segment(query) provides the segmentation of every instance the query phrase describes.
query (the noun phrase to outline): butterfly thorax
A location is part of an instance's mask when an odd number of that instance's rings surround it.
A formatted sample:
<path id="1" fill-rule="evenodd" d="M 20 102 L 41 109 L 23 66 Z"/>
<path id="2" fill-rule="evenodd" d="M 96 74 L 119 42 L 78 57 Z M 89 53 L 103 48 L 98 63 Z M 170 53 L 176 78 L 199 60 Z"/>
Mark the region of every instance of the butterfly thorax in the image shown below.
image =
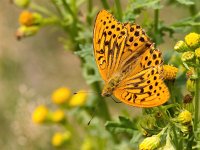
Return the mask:
<path id="1" fill-rule="evenodd" d="M 111 79 L 106 83 L 105 84 L 101 95 L 104 96 L 108 97 L 108 96 L 112 95 L 112 94 L 114 90 L 118 85 L 120 82 L 120 76 L 116 76 Z"/>

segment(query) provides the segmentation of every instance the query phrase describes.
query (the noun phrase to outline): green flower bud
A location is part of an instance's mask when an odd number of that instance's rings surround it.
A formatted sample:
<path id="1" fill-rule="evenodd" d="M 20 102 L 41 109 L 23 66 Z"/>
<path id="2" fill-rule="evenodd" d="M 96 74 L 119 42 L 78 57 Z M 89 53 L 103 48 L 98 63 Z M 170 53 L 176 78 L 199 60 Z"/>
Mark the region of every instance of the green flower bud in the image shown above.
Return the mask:
<path id="1" fill-rule="evenodd" d="M 181 57 L 181 59 L 183 62 L 188 61 L 194 60 L 193 59 L 195 55 L 193 51 L 186 51 L 188 52 L 184 52 Z"/>
<path id="2" fill-rule="evenodd" d="M 27 8 L 29 6 L 30 2 L 30 0 L 14 0 L 14 4 L 18 6 L 19 7 L 23 8 Z"/>
<path id="3" fill-rule="evenodd" d="M 186 44 L 192 48 L 196 48 L 200 46 L 200 34 L 195 33 L 193 32 L 194 33 L 189 33 L 189 34 L 185 36 L 185 40 Z"/>
<path id="4" fill-rule="evenodd" d="M 185 52 L 190 50 L 187 44 L 183 41 L 178 41 L 174 47 L 174 49 L 178 52 Z"/>
<path id="5" fill-rule="evenodd" d="M 139 146 L 139 150 L 153 150 L 157 148 L 160 144 L 161 140 L 160 138 L 160 134 L 156 135 L 154 135 L 150 137 L 145 138 L 140 144 Z"/>
<path id="6" fill-rule="evenodd" d="M 32 26 L 28 27 L 24 26 L 22 26 L 17 30 L 16 35 L 17 39 L 19 40 L 24 37 L 31 36 L 37 33 L 39 29 L 39 27 L 37 26 Z"/>
<path id="7" fill-rule="evenodd" d="M 186 83 L 187 90 L 190 92 L 194 92 L 195 90 L 195 84 L 194 80 L 190 79 L 188 79 Z"/>
<path id="8" fill-rule="evenodd" d="M 172 142 L 171 143 L 171 139 L 169 135 L 169 133 L 166 138 L 166 145 L 159 149 L 162 150 L 175 150 L 175 148 Z"/>

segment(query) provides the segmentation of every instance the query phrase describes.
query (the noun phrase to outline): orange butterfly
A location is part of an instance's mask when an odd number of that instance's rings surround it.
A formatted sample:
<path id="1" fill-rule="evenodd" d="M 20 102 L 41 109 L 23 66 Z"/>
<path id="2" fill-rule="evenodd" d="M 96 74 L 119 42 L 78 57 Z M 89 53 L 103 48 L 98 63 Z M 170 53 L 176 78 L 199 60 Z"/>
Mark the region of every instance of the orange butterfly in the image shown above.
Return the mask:
<path id="1" fill-rule="evenodd" d="M 162 63 L 161 52 L 154 48 L 153 44 L 145 33 L 140 26 L 136 24 L 126 23 L 121 23 L 116 20 L 109 12 L 105 10 L 101 10 L 98 14 L 96 18 L 93 35 L 93 42 L 95 59 L 99 70 L 102 77 L 105 82 L 105 85 L 102 92 L 102 96 L 109 96 L 113 94 L 118 99 L 127 104 L 132 106 L 143 107 L 151 107 L 160 105 L 166 102 L 169 98 L 169 92 L 167 86 L 165 85 L 161 76 L 162 72 Z"/>

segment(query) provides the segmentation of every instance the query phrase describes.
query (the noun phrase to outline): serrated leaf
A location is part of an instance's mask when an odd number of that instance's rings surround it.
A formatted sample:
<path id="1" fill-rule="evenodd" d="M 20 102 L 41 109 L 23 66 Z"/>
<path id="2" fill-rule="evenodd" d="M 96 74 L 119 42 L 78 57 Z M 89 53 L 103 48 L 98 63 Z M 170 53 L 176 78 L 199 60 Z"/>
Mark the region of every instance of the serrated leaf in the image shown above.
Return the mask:
<path id="1" fill-rule="evenodd" d="M 113 121 L 108 121 L 105 126 L 107 130 L 111 132 L 116 134 L 119 133 L 127 133 L 132 135 L 134 131 L 137 131 L 137 127 L 136 129 L 135 124 L 136 123 L 134 120 L 134 122 L 129 119 L 122 116 L 119 117 L 119 122 Z"/>

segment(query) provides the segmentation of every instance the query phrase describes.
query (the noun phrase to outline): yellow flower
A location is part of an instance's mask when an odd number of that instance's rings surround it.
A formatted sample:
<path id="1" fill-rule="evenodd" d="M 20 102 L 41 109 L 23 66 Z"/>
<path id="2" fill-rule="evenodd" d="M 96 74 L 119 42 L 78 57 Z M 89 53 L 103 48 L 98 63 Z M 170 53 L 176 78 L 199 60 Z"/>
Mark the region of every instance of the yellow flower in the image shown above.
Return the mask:
<path id="1" fill-rule="evenodd" d="M 170 80 L 174 80 L 176 77 L 177 71 L 178 73 L 178 68 L 175 67 L 170 65 L 163 65 L 163 75 L 164 79 Z"/>
<path id="2" fill-rule="evenodd" d="M 189 33 L 189 34 L 185 36 L 185 40 L 188 46 L 189 45 L 191 47 L 195 48 L 199 46 L 200 42 L 200 35 L 196 33 L 192 32 L 194 33 Z"/>
<path id="3" fill-rule="evenodd" d="M 71 91 L 67 88 L 66 87 L 62 87 L 57 89 L 52 93 L 52 101 L 56 104 L 62 104 L 66 103 L 69 99 L 71 95 Z"/>
<path id="4" fill-rule="evenodd" d="M 177 120 L 178 122 L 182 124 L 187 124 L 191 122 L 192 120 L 192 115 L 188 110 L 184 110 L 178 115 Z"/>
<path id="5" fill-rule="evenodd" d="M 17 30 L 16 34 L 16 38 L 19 40 L 24 37 L 31 36 L 37 33 L 39 29 L 39 27 L 37 26 L 32 26 L 28 27 L 24 26 L 22 26 Z"/>
<path id="6" fill-rule="evenodd" d="M 195 52 L 196 57 L 200 58 L 200 47 L 196 49 Z"/>
<path id="7" fill-rule="evenodd" d="M 181 60 L 185 62 L 186 61 L 191 61 L 194 57 L 195 56 L 193 51 L 186 51 L 188 52 L 184 52 L 181 57 Z"/>
<path id="8" fill-rule="evenodd" d="M 81 150 L 93 150 L 94 148 L 92 140 L 90 138 L 86 138 L 81 146 Z"/>
<path id="9" fill-rule="evenodd" d="M 46 121 L 47 119 L 48 114 L 48 110 L 46 106 L 42 105 L 41 105 L 37 107 L 34 111 L 32 115 L 32 119 L 34 123 L 39 124 L 40 124 Z"/>
<path id="10" fill-rule="evenodd" d="M 60 122 L 64 121 L 65 119 L 65 115 L 64 111 L 59 109 L 60 110 L 58 110 L 54 112 L 53 111 L 52 117 L 52 121 L 57 123 Z"/>
<path id="11" fill-rule="evenodd" d="M 30 2 L 30 0 L 14 0 L 14 4 L 18 6 L 19 7 L 25 8 L 29 6 Z"/>
<path id="12" fill-rule="evenodd" d="M 140 142 L 139 149 L 140 150 L 153 150 L 157 148 L 160 144 L 161 141 L 160 136 L 161 135 L 153 135 L 153 136 L 145 138 L 142 142 L 141 144 Z"/>
<path id="13" fill-rule="evenodd" d="M 70 100 L 69 102 L 69 106 L 80 106 L 84 105 L 85 102 L 87 98 L 87 92 L 83 90 L 79 90 L 81 91 L 77 92 L 77 94 L 74 94 Z"/>
<path id="14" fill-rule="evenodd" d="M 187 45 L 184 41 L 178 41 L 174 47 L 174 49 L 178 52 L 185 52 L 189 50 L 189 47 Z"/>
<path id="15" fill-rule="evenodd" d="M 52 145 L 56 147 L 62 146 L 63 145 L 68 141 L 70 140 L 71 136 L 71 132 L 67 131 L 63 132 L 65 133 L 57 132 L 55 133 L 52 138 Z"/>

